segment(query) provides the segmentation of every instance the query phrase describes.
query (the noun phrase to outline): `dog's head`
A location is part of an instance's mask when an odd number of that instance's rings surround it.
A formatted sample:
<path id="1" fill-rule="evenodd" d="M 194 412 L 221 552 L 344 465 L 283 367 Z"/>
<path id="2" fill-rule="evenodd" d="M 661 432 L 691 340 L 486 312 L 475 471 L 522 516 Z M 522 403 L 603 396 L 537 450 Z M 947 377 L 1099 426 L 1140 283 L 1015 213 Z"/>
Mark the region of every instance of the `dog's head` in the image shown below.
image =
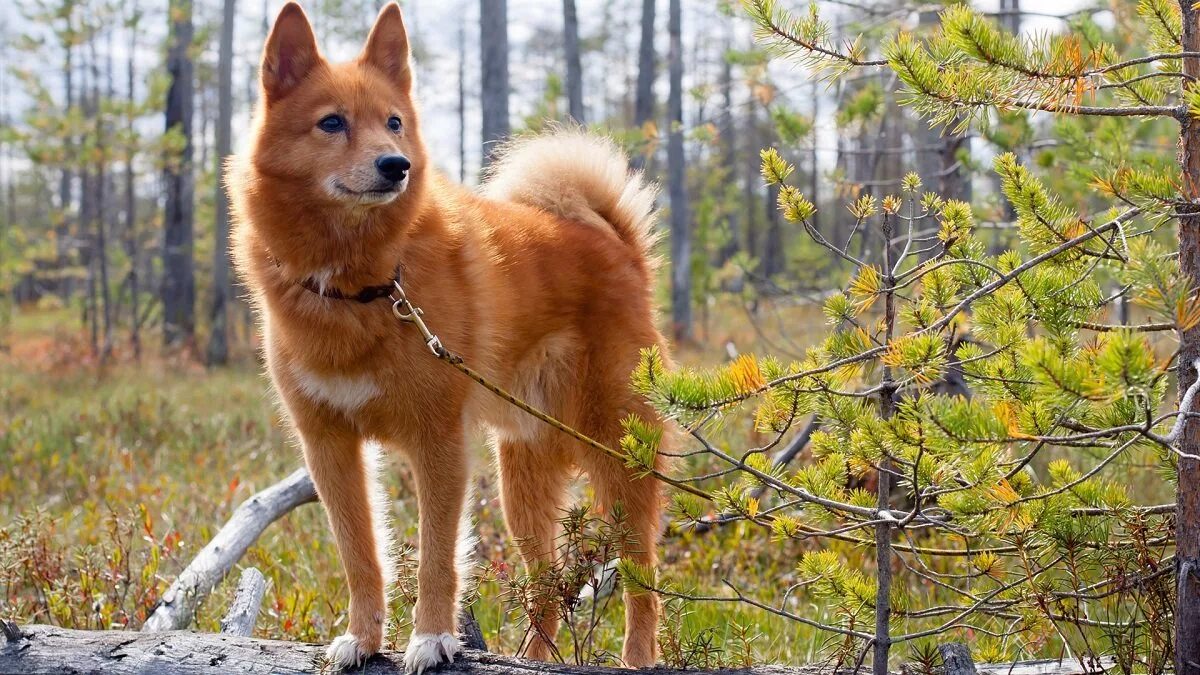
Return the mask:
<path id="1" fill-rule="evenodd" d="M 358 58 L 346 63 L 328 63 L 319 52 L 310 23 L 299 4 L 287 3 L 278 16 L 266 44 L 261 63 L 262 96 L 251 160 L 259 174 L 283 181 L 335 207 L 363 209 L 399 202 L 415 191 L 425 172 L 426 154 L 417 130 L 417 120 L 412 90 L 409 44 L 399 5 L 392 1 L 383 8 Z"/>

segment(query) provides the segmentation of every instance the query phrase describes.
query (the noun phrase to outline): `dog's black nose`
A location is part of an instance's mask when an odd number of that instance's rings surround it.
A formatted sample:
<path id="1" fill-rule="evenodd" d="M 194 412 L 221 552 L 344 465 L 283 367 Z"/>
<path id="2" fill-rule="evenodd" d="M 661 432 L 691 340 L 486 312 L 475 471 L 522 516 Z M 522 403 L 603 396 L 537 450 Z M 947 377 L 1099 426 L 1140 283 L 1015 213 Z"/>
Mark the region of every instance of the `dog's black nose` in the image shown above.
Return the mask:
<path id="1" fill-rule="evenodd" d="M 410 161 L 404 155 L 391 154 L 379 156 L 376 160 L 375 164 L 380 175 L 386 179 L 393 182 L 398 182 L 404 179 L 411 166 Z"/>

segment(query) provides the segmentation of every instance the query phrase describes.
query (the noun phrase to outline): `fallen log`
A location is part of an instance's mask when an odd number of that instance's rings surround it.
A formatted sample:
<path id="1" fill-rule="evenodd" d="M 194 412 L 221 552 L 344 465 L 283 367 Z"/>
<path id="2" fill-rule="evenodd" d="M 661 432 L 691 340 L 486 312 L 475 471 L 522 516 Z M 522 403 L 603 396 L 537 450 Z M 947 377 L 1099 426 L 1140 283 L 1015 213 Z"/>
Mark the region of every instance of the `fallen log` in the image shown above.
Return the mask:
<path id="1" fill-rule="evenodd" d="M 5 644 L 0 645 L 0 673 L 20 673 L 26 675 L 102 673 L 106 675 L 129 675 L 151 673 L 158 675 L 246 675 L 325 673 L 332 672 L 324 663 L 324 645 L 256 639 L 226 634 L 207 634 L 179 631 L 144 633 L 117 631 L 78 631 L 43 625 L 18 626 L 5 624 Z M 437 673 L 447 675 L 621 675 L 631 672 L 623 669 L 538 662 L 468 649 L 454 663 L 438 668 Z M 387 652 L 373 657 L 361 668 L 347 671 L 356 675 L 397 675 L 403 673 L 403 653 Z M 829 670 L 815 667 L 763 666 L 749 669 L 705 671 L 711 675 L 827 675 Z M 653 675 L 684 675 L 697 672 L 656 669 Z"/>

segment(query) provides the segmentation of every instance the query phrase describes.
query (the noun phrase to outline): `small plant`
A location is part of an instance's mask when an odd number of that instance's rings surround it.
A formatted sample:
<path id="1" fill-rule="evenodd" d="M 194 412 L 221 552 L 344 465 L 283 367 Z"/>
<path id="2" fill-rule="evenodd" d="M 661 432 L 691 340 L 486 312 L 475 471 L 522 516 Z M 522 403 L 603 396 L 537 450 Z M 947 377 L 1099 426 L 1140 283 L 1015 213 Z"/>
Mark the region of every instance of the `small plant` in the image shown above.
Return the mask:
<path id="1" fill-rule="evenodd" d="M 17 517 L 9 526 L 0 529 L 0 586 L 4 591 L 0 599 L 0 615 L 80 629 L 104 630 L 139 627 L 154 609 L 166 584 L 160 573 L 163 566 L 172 564 L 181 539 L 177 532 L 156 533 L 154 520 L 143 504 L 125 513 L 109 511 L 102 538 L 92 545 L 66 546 L 60 543 L 55 521 L 38 509 Z"/>
<path id="2" fill-rule="evenodd" d="M 511 576 L 506 581 L 505 594 L 509 602 L 522 610 L 522 616 L 556 616 L 567 634 L 568 649 L 561 649 L 555 635 L 539 636 L 554 645 L 553 656 L 561 662 L 572 662 L 578 665 L 611 665 L 619 663 L 619 657 L 600 643 L 598 629 L 603 621 L 612 621 L 609 610 L 614 592 L 620 590 L 616 562 L 625 543 L 633 536 L 619 507 L 606 517 L 596 516 L 589 505 L 578 505 L 567 510 L 559 522 L 562 530 L 557 540 L 556 555 L 552 563 L 532 566 L 527 571 Z M 523 644 L 527 644 L 539 628 L 530 624 Z"/>

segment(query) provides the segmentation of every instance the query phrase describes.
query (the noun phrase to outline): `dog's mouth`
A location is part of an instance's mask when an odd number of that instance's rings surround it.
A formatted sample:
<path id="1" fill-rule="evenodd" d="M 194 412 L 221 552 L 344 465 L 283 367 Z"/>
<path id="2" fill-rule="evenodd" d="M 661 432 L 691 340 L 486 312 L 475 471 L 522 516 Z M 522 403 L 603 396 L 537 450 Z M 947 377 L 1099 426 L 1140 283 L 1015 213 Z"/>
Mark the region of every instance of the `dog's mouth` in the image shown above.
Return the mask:
<path id="1" fill-rule="evenodd" d="M 361 204 L 377 204 L 390 202 L 406 190 L 408 183 L 408 178 L 406 177 L 402 180 L 397 182 L 374 186 L 365 190 L 355 190 L 338 181 L 332 183 L 333 191 L 341 198 Z"/>

